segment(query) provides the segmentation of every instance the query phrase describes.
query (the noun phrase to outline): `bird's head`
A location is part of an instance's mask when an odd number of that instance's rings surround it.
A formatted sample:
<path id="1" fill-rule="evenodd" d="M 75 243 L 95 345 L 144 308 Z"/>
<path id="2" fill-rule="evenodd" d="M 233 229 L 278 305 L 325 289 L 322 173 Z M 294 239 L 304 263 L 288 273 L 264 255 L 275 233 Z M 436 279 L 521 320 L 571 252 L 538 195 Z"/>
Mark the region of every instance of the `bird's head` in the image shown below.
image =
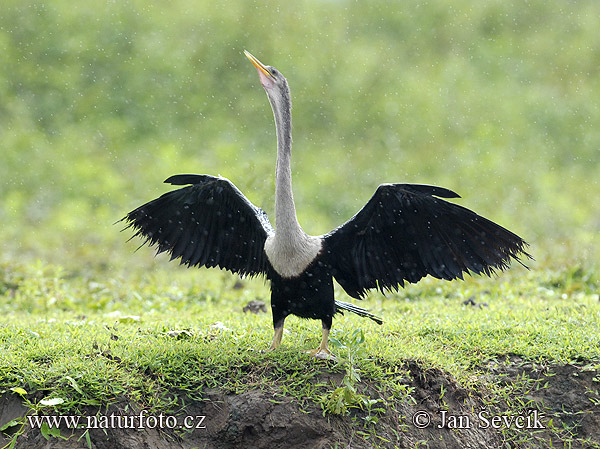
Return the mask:
<path id="1" fill-rule="evenodd" d="M 265 90 L 268 98 L 271 104 L 276 124 L 277 132 L 278 147 L 286 148 L 289 152 L 291 149 L 291 110 L 292 106 L 290 92 L 287 81 L 283 75 L 278 70 L 273 67 L 264 65 L 256 58 L 248 52 L 244 51 L 245 55 L 257 69 L 261 83 Z"/>
<path id="2" fill-rule="evenodd" d="M 276 69 L 274 67 L 262 64 L 259 60 L 247 51 L 243 52 L 256 68 L 258 72 L 262 86 L 264 87 L 268 94 L 275 90 L 283 90 L 287 89 L 287 82 L 284 76 Z"/>

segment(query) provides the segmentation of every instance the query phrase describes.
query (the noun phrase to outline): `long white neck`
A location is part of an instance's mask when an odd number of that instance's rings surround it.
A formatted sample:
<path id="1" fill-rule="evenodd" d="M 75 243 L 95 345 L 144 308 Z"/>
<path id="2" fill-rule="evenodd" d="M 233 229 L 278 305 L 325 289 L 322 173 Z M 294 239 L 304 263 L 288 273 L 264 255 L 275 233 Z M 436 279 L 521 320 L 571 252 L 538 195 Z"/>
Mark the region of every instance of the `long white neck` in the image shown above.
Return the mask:
<path id="1" fill-rule="evenodd" d="M 301 227 L 297 219 L 292 189 L 291 156 L 292 137 L 291 132 L 291 101 L 289 91 L 286 85 L 274 92 L 267 92 L 271 103 L 275 119 L 277 136 L 277 158 L 275 188 L 275 221 L 276 227 L 275 234 L 269 237 L 265 243 L 265 251 L 269 260 L 276 271 L 283 277 L 292 277 L 300 275 L 315 258 L 322 247 L 321 238 L 308 236 Z"/>
<path id="2" fill-rule="evenodd" d="M 289 94 L 289 90 L 285 90 L 281 94 L 279 98 L 270 98 L 276 123 L 277 143 L 277 157 L 275 187 L 275 207 L 276 235 L 288 241 L 293 241 L 299 235 L 303 234 L 302 229 L 297 219 L 292 187 L 291 156 L 292 137 L 291 132 L 292 127 L 291 120 L 291 100 Z"/>

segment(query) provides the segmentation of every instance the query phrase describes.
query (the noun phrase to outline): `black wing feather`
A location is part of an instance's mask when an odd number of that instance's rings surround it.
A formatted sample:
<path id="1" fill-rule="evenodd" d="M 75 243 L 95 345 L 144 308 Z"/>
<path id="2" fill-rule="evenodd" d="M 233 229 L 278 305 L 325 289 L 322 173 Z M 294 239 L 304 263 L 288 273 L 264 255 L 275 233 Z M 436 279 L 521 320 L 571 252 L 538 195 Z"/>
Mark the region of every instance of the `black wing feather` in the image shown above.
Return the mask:
<path id="1" fill-rule="evenodd" d="M 228 179 L 206 175 L 175 175 L 167 179 L 165 183 L 188 186 L 167 193 L 139 207 L 126 215 L 123 219 L 135 232 L 134 236 L 142 237 L 150 246 L 157 246 L 157 253 L 168 252 L 171 256 L 171 260 L 179 258 L 181 263 L 190 266 L 218 267 L 244 275 L 266 274 L 268 262 L 264 250 L 264 244 L 273 229 L 264 211 L 253 205 Z"/>
<path id="2" fill-rule="evenodd" d="M 462 278 L 465 272 L 490 275 L 497 270 L 504 270 L 512 259 L 519 261 L 519 256 L 532 257 L 524 251 L 528 244 L 515 234 L 463 207 L 435 197 L 460 198 L 457 194 L 449 190 L 435 186 L 402 184 L 385 184 L 380 186 L 366 205 L 346 223 L 324 236 L 324 249 L 335 278 L 350 296 L 361 299 L 369 289 L 376 288 L 382 291 L 396 290 L 406 282 L 413 283 L 428 275 L 447 280 Z"/>

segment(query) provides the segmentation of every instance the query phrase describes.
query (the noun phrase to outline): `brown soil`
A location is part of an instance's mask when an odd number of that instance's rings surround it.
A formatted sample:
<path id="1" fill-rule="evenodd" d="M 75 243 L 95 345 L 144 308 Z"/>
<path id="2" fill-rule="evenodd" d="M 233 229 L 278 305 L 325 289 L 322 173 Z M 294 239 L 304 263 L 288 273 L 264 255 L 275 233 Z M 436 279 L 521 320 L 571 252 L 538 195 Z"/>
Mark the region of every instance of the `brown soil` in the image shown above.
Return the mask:
<path id="1" fill-rule="evenodd" d="M 297 403 L 266 391 L 249 391 L 239 395 L 225 394 L 216 390 L 205 392 L 205 401 L 189 403 L 179 420 L 180 425 L 184 415 L 190 416 L 188 424 L 200 425 L 198 429 L 187 431 L 164 428 L 131 429 L 132 423 L 125 423 L 124 428 L 90 429 L 89 434 L 93 449 L 183 449 L 200 448 L 215 449 L 238 448 L 300 449 L 309 448 L 434 448 L 438 449 L 501 448 L 600 447 L 600 402 L 598 373 L 578 365 L 538 365 L 513 357 L 501 363 L 492 363 L 484 370 L 483 379 L 506 387 L 507 398 L 493 400 L 487 392 L 463 388 L 447 374 L 437 370 L 424 370 L 415 362 L 406 362 L 407 377 L 402 381 L 412 388 L 411 398 L 401 401 L 389 401 L 386 413 L 381 414 L 375 427 L 377 438 L 361 425 L 365 413 L 359 410 L 348 416 L 324 416 L 316 405 L 302 411 Z M 60 434 L 68 440 L 52 437 L 46 441 L 40 430 L 28 427 L 17 440 L 16 449 L 88 448 L 81 430 L 72 431 L 63 426 Z M 27 412 L 17 395 L 5 394 L 0 400 L 0 427 Z M 128 413 L 123 404 L 101 411 L 105 415 L 136 415 L 129 403 Z M 361 392 L 375 399 L 379 395 L 373 384 Z M 512 415 L 508 416 L 506 400 L 512 401 Z M 328 380 L 341 381 L 342 375 L 330 375 Z M 522 409 L 515 414 L 515 403 L 522 404 Z M 424 425 L 429 417 L 431 422 L 422 429 L 417 424 Z M 10 443 L 10 437 L 6 437 L 0 444 Z M 153 421 L 146 421 L 146 427 L 152 427 Z M 98 412 L 90 409 L 89 415 L 94 416 Z"/>

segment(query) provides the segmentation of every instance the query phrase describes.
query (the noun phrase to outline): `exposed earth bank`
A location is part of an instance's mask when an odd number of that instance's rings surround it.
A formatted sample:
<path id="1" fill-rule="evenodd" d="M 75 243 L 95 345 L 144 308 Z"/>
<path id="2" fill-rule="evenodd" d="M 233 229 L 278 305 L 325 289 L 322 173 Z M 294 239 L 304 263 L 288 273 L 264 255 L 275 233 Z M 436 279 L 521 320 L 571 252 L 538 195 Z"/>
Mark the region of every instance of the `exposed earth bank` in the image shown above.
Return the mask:
<path id="1" fill-rule="evenodd" d="M 504 363 L 491 363 L 481 371 L 485 380 L 503 386 L 506 396 L 492 395 L 488 391 L 463 388 L 450 376 L 437 370 L 422 370 L 416 362 L 406 362 L 407 378 L 402 380 L 410 387 L 410 397 L 402 401 L 386 401 L 386 412 L 377 414 L 378 423 L 367 427 L 362 426 L 367 412 L 358 409 L 346 416 L 324 416 L 317 404 L 301 410 L 299 404 L 272 391 L 249 391 L 236 395 L 223 393 L 217 390 L 206 391 L 202 402 L 192 401 L 179 416 L 163 417 L 162 430 L 158 418 L 142 412 L 133 404 L 123 402 L 100 411 L 91 409 L 80 422 L 96 425 L 85 434 L 83 429 L 72 431 L 63 422 L 59 436 L 45 437 L 40 429 L 30 427 L 28 419 L 23 432 L 16 440 L 16 448 L 38 449 L 71 448 L 114 449 L 267 448 L 271 449 L 338 448 L 430 448 L 434 449 L 600 447 L 600 376 L 596 369 L 599 364 L 559 365 L 537 365 L 512 356 Z M 9 392 L 0 397 L 0 425 L 8 433 L 0 443 L 10 446 L 11 436 L 20 426 L 7 424 L 28 412 L 18 395 Z M 146 420 L 146 429 L 134 429 L 140 421 L 133 418 L 128 422 L 118 416 L 138 416 L 141 412 Z M 368 385 L 360 392 L 378 400 L 376 385 Z M 176 421 L 179 427 L 187 417 L 186 427 L 195 427 L 189 431 L 170 429 Z M 340 383 L 341 373 L 324 380 Z"/>

